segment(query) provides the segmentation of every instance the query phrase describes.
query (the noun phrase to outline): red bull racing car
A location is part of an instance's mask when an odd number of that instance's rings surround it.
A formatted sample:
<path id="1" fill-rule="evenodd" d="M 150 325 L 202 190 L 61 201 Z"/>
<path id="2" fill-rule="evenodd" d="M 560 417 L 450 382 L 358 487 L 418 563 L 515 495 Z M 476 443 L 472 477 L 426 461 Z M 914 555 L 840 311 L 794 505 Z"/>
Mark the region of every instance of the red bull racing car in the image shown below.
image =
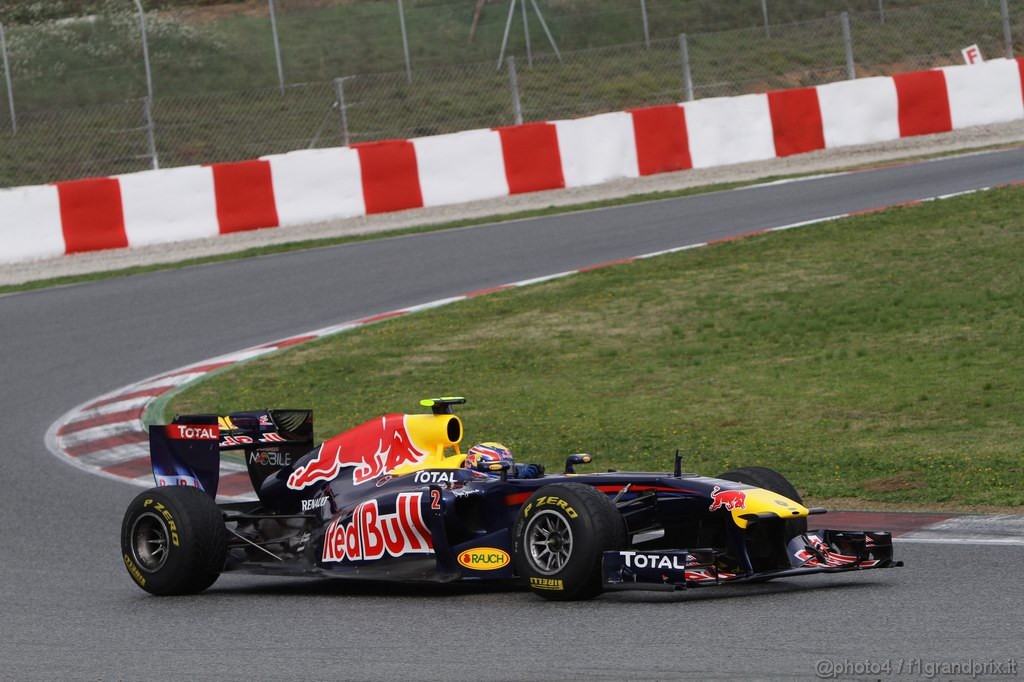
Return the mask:
<path id="1" fill-rule="evenodd" d="M 591 461 L 590 455 L 569 455 L 563 474 L 524 478 L 506 461 L 483 471 L 467 468 L 459 448 L 464 428 L 451 406 L 466 402 L 458 397 L 422 401 L 432 414 L 389 414 L 344 432 L 314 447 L 311 410 L 284 410 L 177 416 L 170 425 L 150 426 L 151 461 L 157 486 L 138 495 L 126 510 L 121 531 L 123 562 L 131 578 L 143 589 L 155 595 L 191 594 L 205 590 L 225 571 L 397 581 L 520 581 L 541 597 L 554 600 L 585 599 L 611 589 L 680 589 L 897 566 L 889 532 L 822 529 L 808 532 L 808 518 L 825 512 L 804 507 L 794 487 L 776 471 L 756 467 L 737 469 L 712 479 L 684 472 L 677 452 L 672 473 L 603 472 L 579 473 L 576 468 Z M 216 504 L 221 452 L 241 451 L 258 500 Z"/>

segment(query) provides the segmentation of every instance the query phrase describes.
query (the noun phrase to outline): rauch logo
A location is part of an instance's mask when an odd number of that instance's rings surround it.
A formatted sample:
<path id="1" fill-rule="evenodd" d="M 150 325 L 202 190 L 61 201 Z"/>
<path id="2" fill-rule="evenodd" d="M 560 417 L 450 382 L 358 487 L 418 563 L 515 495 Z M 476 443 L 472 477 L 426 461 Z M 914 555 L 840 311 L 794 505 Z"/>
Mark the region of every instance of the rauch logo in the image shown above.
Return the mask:
<path id="1" fill-rule="evenodd" d="M 459 554 L 458 559 L 459 564 L 469 569 L 485 571 L 488 570 L 496 570 L 507 566 L 511 560 L 509 554 L 502 550 L 494 548 L 483 547 L 464 551 Z"/>

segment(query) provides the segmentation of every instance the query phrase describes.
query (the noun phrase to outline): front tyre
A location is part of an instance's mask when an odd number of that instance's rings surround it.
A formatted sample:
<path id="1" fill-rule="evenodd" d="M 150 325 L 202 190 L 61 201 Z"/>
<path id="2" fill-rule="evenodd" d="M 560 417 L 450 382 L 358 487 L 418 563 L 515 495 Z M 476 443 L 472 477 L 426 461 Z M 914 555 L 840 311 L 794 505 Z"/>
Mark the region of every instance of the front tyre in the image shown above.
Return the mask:
<path id="1" fill-rule="evenodd" d="M 513 529 L 513 554 L 518 574 L 523 576 L 534 593 L 548 600 L 569 600 L 588 599 L 600 593 L 602 584 L 601 563 L 603 552 L 624 548 L 628 542 L 623 517 L 607 496 L 591 486 L 577 483 L 562 483 L 545 486 L 536 491 L 519 510 Z"/>
<path id="2" fill-rule="evenodd" d="M 144 590 L 155 595 L 180 595 L 200 593 L 214 583 L 223 569 L 227 553 L 226 531 L 221 513 L 212 499 L 197 488 L 181 486 L 151 488 L 137 496 L 129 505 L 122 522 L 121 535 L 122 560 L 133 580 Z"/>

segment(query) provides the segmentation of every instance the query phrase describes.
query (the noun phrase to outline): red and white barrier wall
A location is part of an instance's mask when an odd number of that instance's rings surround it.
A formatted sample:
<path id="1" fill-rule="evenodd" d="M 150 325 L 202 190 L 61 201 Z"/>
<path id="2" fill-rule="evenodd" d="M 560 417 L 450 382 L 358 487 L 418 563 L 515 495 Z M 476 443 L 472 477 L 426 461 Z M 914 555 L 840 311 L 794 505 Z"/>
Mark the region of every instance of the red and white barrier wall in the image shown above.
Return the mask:
<path id="1" fill-rule="evenodd" d="M 414 139 L 367 143 L 344 148 L 298 151 L 250 161 L 187 167 L 0 190 L 0 264 L 103 249 L 136 247 L 270 227 L 279 227 L 429 206 L 445 205 L 535 191 L 600 184 L 610 180 L 774 158 L 824 149 L 877 142 L 1024 119 L 1024 58 L 834 83 L 827 85 L 617 112 L 573 120 L 537 123 Z"/>

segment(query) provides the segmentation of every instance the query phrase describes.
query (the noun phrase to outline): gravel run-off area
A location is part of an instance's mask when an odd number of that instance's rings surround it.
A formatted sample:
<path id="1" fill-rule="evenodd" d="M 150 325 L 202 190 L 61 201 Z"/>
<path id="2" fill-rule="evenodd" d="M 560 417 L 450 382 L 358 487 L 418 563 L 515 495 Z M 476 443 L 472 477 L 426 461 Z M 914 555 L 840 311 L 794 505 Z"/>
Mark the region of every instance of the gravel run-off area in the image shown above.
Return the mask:
<path id="1" fill-rule="evenodd" d="M 678 190 L 715 184 L 756 181 L 767 177 L 822 173 L 931 155 L 990 147 L 1024 144 L 1024 120 L 1011 123 L 976 127 L 951 133 L 903 139 L 887 143 L 821 151 L 779 159 L 663 174 L 636 179 L 627 179 L 589 187 L 539 192 L 448 206 L 428 208 L 282 228 L 271 228 L 217 237 L 130 249 L 109 250 L 12 264 L 0 265 L 0 286 L 58 277 L 116 270 L 130 267 L 168 263 L 282 243 L 373 233 L 448 222 L 468 218 L 481 218 L 555 206 L 563 206 L 646 193 Z"/>

